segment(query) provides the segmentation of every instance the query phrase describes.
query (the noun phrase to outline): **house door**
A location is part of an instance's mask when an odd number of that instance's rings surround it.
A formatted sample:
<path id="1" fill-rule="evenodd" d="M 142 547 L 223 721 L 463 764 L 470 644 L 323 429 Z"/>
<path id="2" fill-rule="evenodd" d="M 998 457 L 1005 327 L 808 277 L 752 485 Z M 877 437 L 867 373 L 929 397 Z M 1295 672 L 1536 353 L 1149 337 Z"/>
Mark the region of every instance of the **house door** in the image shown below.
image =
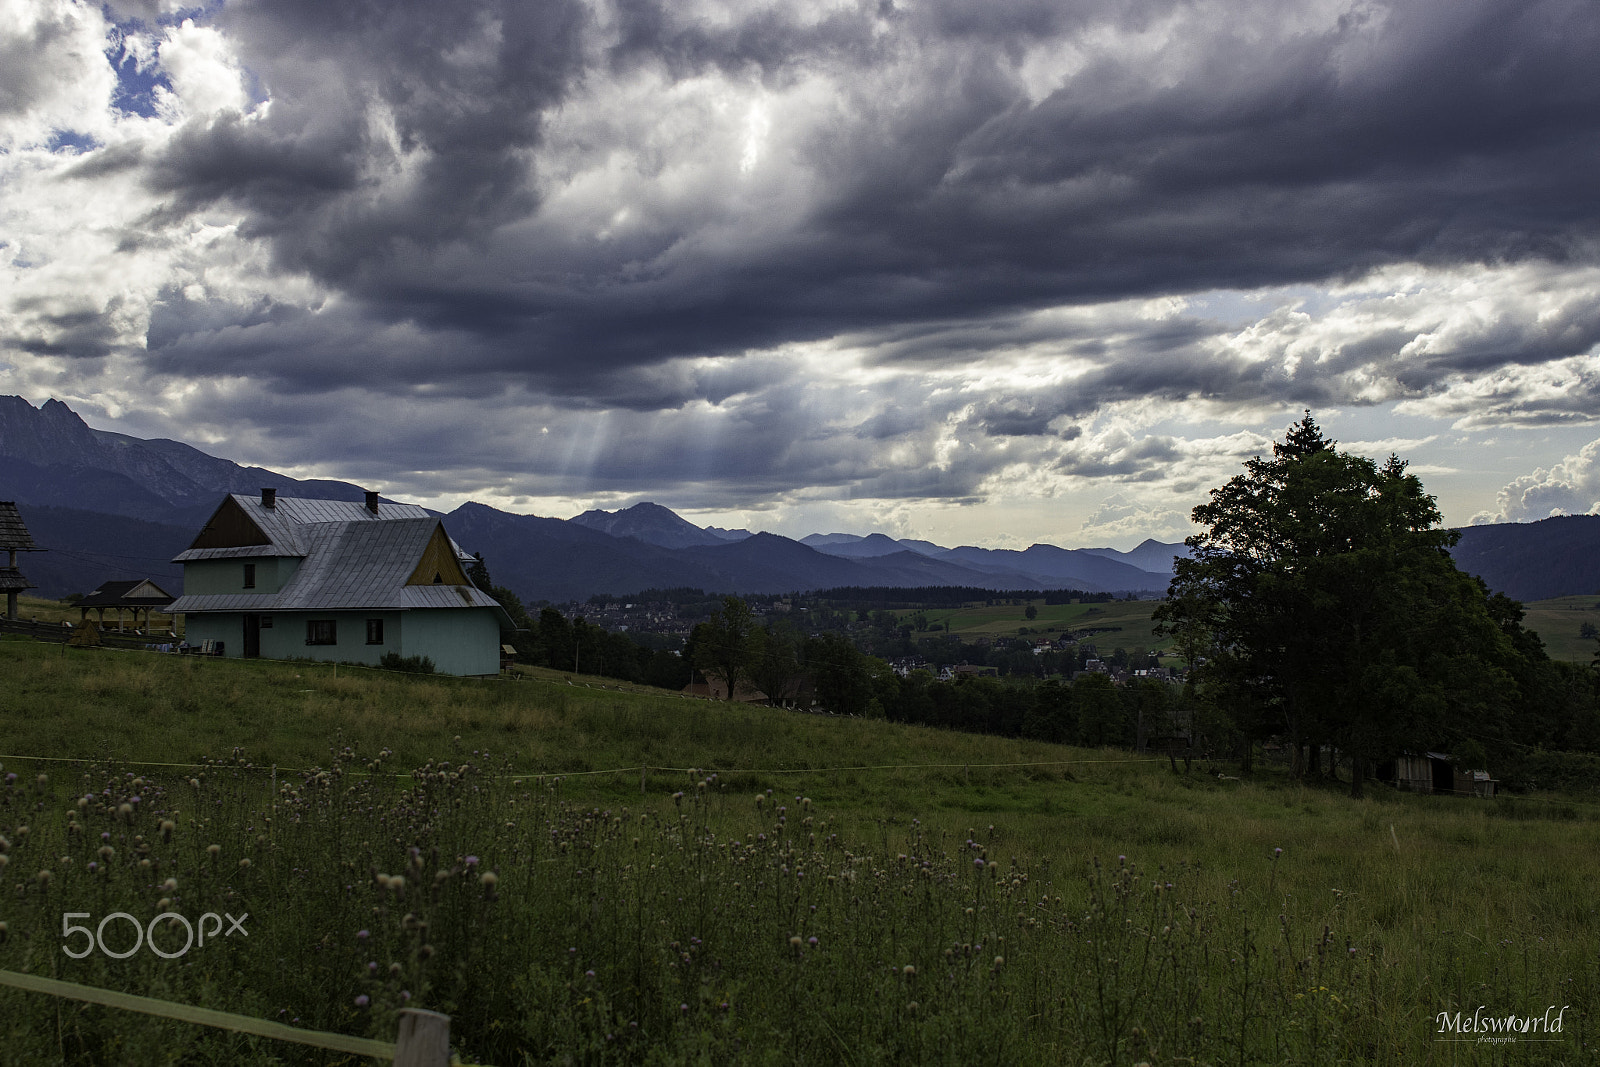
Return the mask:
<path id="1" fill-rule="evenodd" d="M 256 658 L 260 656 L 260 616 L 255 614 L 245 614 L 243 618 L 243 657 L 248 658 Z"/>

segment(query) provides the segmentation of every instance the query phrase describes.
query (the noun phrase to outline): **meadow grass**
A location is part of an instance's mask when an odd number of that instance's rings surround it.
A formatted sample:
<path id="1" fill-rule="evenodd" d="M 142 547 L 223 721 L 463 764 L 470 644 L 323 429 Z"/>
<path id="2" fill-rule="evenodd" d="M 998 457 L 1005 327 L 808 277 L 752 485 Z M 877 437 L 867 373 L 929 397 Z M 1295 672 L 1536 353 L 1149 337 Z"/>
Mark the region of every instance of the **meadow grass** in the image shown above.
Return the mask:
<path id="1" fill-rule="evenodd" d="M 1040 598 L 1024 604 L 970 605 L 945 609 L 903 610 L 897 613 L 902 620 L 921 614 L 929 622 L 942 624 L 948 633 L 963 639 L 1015 635 L 1024 627 L 1038 635 L 1095 629 L 1107 631 L 1087 638 L 1106 652 L 1117 646 L 1128 648 L 1165 649 L 1173 646 L 1172 638 L 1154 635 L 1151 616 L 1159 601 L 1126 601 L 1049 605 Z M 1036 618 L 1029 620 L 1024 613 L 1029 603 L 1036 609 Z M 922 640 L 937 638 L 942 634 L 925 632 L 915 635 Z"/>
<path id="2" fill-rule="evenodd" d="M 324 1029 L 392 1039 L 396 1010 L 408 1004 L 448 1011 L 463 1059 L 489 1063 L 1575 1063 L 1592 1057 L 1600 964 L 1593 879 L 1600 811 L 1581 800 L 1551 797 L 1489 802 L 1376 793 L 1363 802 L 1266 772 L 1244 783 L 1096 751 L 591 688 L 556 676 L 513 683 L 425 678 L 307 664 L 198 660 L 0 641 L 1 782 L 0 966 Z M 0 990 L 0 1063 L 331 1062 L 325 1053 Z M 249 914 L 248 932 L 167 961 L 144 949 L 123 960 L 63 953 L 63 913 Z M 1569 1004 L 1556 1040 L 1500 1045 L 1440 1041 L 1437 1014 L 1535 1015 Z"/>
<path id="3" fill-rule="evenodd" d="M 1600 597 L 1590 595 L 1570 596 L 1526 603 L 1525 625 L 1539 634 L 1552 658 L 1590 663 L 1600 646 L 1594 638 L 1582 637 L 1580 631 L 1585 622 L 1600 628 Z"/>

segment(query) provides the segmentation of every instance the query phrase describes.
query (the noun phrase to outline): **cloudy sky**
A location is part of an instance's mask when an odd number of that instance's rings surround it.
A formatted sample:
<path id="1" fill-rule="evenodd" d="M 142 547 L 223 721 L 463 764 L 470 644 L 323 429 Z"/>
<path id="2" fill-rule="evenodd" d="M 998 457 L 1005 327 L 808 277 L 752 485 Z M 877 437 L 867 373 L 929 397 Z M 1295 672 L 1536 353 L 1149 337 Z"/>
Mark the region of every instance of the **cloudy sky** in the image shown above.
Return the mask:
<path id="1" fill-rule="evenodd" d="M 0 0 L 0 392 L 65 400 L 96 427 L 179 439 L 240 462 L 359 482 L 445 509 L 468 499 L 549 516 L 654 499 L 699 522 L 787 532 L 879 530 L 947 543 L 1117 545 L 1185 535 L 1189 510 L 1309 407 L 1344 448 L 1409 459 L 1454 525 L 1595 510 L 1600 494 L 1600 17 L 1592 0 L 454 0 L 229 0 L 188 8 L 163 0 Z"/>

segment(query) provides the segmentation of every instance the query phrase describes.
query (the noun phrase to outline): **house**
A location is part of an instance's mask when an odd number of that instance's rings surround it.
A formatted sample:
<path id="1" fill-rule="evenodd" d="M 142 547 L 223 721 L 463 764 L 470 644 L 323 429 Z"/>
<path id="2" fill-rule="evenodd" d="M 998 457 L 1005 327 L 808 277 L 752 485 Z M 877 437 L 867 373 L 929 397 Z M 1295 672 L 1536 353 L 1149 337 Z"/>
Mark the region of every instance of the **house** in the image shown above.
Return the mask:
<path id="1" fill-rule="evenodd" d="M 133 629 L 144 632 L 151 628 L 151 616 L 156 613 L 171 614 L 170 608 L 175 598 L 149 579 L 106 581 L 76 603 L 80 610 L 80 621 L 87 619 L 91 610 L 97 611 L 97 629 L 106 629 L 105 615 L 108 609 L 116 612 L 115 629 L 123 630 L 123 611 L 131 611 Z M 140 626 L 141 612 L 144 618 L 144 626 Z"/>
<path id="2" fill-rule="evenodd" d="M 184 565 L 184 593 L 169 610 L 186 616 L 186 640 L 195 646 L 208 641 L 226 657 L 309 658 L 376 665 L 385 654 L 429 657 L 439 672 L 457 675 L 496 675 L 500 670 L 502 635 L 513 631 L 511 619 L 495 600 L 471 584 L 462 563 L 471 561 L 447 535 L 439 519 L 418 506 L 380 501 L 376 492 L 367 492 L 365 503 L 276 497 L 273 489 L 263 489 L 259 499 L 234 493 L 223 501 L 187 550 L 174 559 Z"/>

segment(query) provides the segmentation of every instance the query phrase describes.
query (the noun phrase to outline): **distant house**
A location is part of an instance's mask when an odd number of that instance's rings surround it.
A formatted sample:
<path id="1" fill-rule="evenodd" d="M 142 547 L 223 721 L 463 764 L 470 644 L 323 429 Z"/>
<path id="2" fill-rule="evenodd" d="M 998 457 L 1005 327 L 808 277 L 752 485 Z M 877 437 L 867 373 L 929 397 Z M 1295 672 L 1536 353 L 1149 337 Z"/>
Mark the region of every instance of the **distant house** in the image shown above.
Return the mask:
<path id="1" fill-rule="evenodd" d="M 278 497 L 266 488 L 259 499 L 236 494 L 225 499 L 190 546 L 174 560 L 184 565 L 184 594 L 169 609 L 186 617 L 186 641 L 193 645 L 209 641 L 227 657 L 306 658 L 376 664 L 386 654 L 429 657 L 440 672 L 457 675 L 496 675 L 500 668 L 502 634 L 513 631 L 513 623 L 496 601 L 471 583 L 462 565 L 470 560 L 446 534 L 439 520 L 420 507 L 381 501 L 370 491 L 363 503 Z"/>
<path id="2" fill-rule="evenodd" d="M 108 610 L 116 611 L 116 629 L 123 629 L 123 611 L 130 612 L 134 630 L 148 630 L 151 626 L 151 616 L 158 613 L 171 615 L 171 606 L 176 599 L 149 579 L 104 581 L 99 587 L 79 600 L 80 620 L 86 620 L 91 610 L 97 611 L 97 628 L 104 629 L 106 625 L 105 615 Z M 144 619 L 142 627 L 140 621 L 141 613 Z"/>

